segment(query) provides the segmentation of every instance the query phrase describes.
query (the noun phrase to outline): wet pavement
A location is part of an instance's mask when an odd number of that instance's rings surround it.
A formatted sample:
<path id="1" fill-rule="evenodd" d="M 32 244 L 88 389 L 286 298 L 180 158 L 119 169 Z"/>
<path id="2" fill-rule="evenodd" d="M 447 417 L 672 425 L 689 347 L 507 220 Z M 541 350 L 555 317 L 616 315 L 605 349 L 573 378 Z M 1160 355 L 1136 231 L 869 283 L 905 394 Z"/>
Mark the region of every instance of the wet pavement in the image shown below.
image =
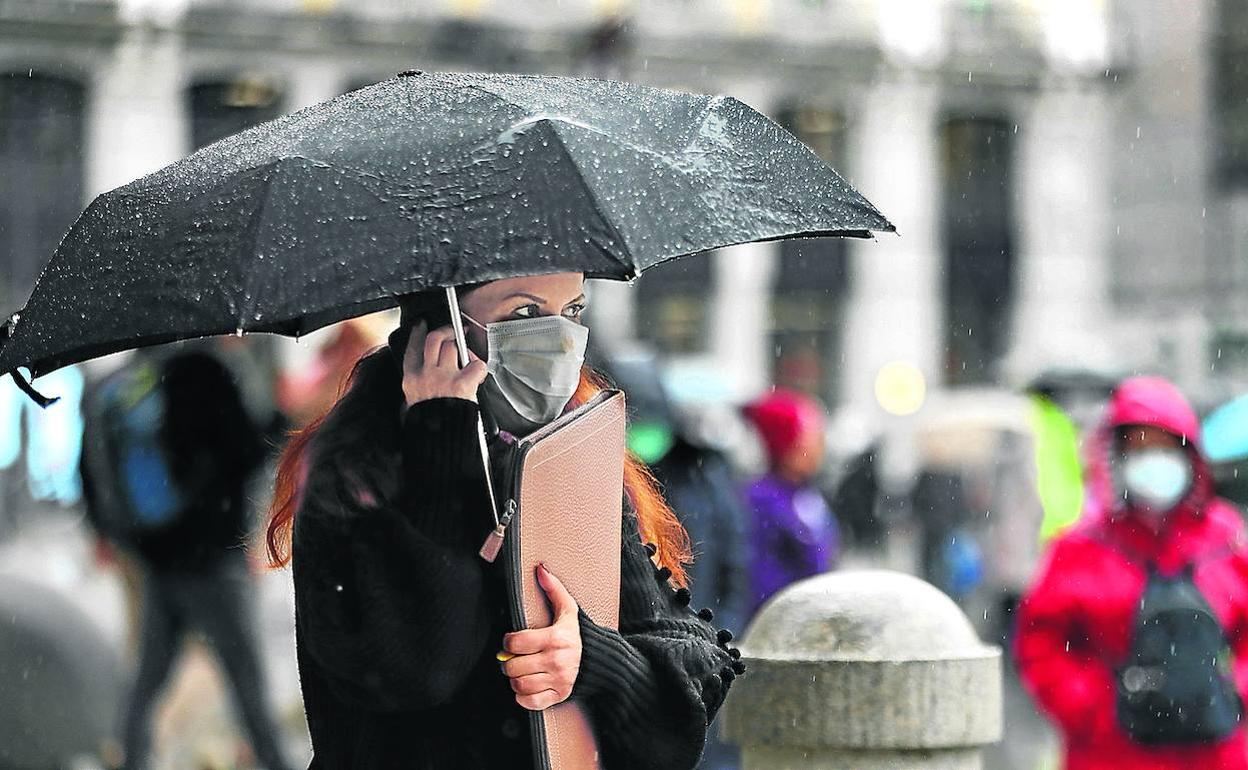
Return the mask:
<path id="1" fill-rule="evenodd" d="M 74 510 L 52 509 L 27 518 L 16 535 L 0 545 L 0 576 L 12 576 L 53 589 L 84 615 L 123 664 L 121 679 L 127 679 L 132 657 L 127 626 L 128 609 L 124 582 L 117 568 L 101 568 L 95 561 L 91 536 Z M 170 770 L 214 770 L 250 766 L 247 747 L 240 737 L 230 701 L 211 654 L 198 641 L 191 641 L 164 695 L 156 717 L 154 767 Z M 260 572 L 256 577 L 258 625 L 268 686 L 289 756 L 296 759 L 295 765 L 305 766 L 310 754 L 300 696 L 294 652 L 293 590 L 289 570 Z M 124 697 L 118 693 L 118 707 Z"/>
<path id="2" fill-rule="evenodd" d="M 0 576 L 17 576 L 57 590 L 85 615 L 120 659 L 129 661 L 126 594 L 121 574 L 114 568 L 102 568 L 95 563 L 91 537 L 74 510 L 50 509 L 25 520 L 17 536 L 0 545 Z M 160 706 L 155 730 L 157 766 L 169 770 L 199 770 L 250 766 L 245 743 L 240 737 L 228 697 L 210 652 L 193 640 L 187 650 Z M 303 717 L 294 652 L 293 593 L 289 571 L 264 571 L 256 575 L 258 624 L 268 685 L 290 756 L 306 763 L 310 753 Z M 984 770 L 1055 770 L 1058 766 L 1057 740 L 1021 688 L 1007 659 L 1004 684 L 1004 740 L 985 752 Z"/>

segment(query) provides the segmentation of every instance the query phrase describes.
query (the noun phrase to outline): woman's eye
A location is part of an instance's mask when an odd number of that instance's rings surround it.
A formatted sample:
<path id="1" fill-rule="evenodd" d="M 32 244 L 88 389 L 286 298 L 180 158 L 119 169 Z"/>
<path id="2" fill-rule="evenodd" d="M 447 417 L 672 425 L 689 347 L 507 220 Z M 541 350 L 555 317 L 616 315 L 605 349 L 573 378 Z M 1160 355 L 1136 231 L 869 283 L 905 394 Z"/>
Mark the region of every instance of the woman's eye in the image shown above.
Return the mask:
<path id="1" fill-rule="evenodd" d="M 584 313 L 587 307 L 584 303 L 567 306 L 562 313 L 566 317 L 573 320 L 578 320 Z"/>
<path id="2" fill-rule="evenodd" d="M 540 307 L 536 304 L 530 304 L 515 309 L 512 314 L 513 317 L 518 318 L 532 318 L 540 316 Z"/>

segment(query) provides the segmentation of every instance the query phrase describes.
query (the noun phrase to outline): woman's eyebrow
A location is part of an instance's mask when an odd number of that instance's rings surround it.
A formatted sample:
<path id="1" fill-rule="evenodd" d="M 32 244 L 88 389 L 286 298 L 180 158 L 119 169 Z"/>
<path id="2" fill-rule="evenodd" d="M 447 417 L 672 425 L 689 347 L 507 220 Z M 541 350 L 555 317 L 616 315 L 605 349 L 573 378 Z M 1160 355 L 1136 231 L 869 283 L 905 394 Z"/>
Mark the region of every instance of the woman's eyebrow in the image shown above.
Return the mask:
<path id="1" fill-rule="evenodd" d="M 545 304 L 546 300 L 542 297 L 525 292 L 515 292 L 502 299 L 506 301 L 517 297 L 521 297 L 529 299 L 539 304 Z"/>

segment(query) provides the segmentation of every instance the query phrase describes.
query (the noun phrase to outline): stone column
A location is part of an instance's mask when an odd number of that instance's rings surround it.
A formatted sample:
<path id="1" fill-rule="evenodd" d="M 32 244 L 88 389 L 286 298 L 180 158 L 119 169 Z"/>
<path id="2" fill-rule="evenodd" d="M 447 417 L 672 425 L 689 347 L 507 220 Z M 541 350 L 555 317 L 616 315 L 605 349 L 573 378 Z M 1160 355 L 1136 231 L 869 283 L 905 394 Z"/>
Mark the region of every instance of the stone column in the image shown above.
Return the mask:
<path id="1" fill-rule="evenodd" d="M 295 65 L 287 72 L 284 98 L 282 106 L 286 112 L 292 112 L 330 99 L 341 94 L 350 85 L 344 80 L 340 67 L 331 57 L 310 55 L 295 59 Z"/>
<path id="2" fill-rule="evenodd" d="M 695 255 L 687 259 L 712 259 L 711 282 L 706 288 L 709 320 L 705 352 L 693 355 L 673 356 L 665 361 L 668 374 L 677 380 L 699 383 L 697 390 L 704 390 L 710 400 L 739 402 L 753 397 L 769 385 L 771 376 L 770 340 L 771 322 L 770 313 L 773 279 L 779 247 L 775 242 L 745 244 L 722 249 L 710 255 Z M 701 83 L 700 88 L 709 92 L 730 94 L 764 114 L 772 114 L 772 100 L 777 90 L 763 77 L 743 80 Z M 609 310 L 596 300 L 600 318 L 609 318 Z"/>
<path id="3" fill-rule="evenodd" d="M 771 298 L 779 247 L 776 242 L 746 244 L 721 250 L 715 254 L 709 347 L 715 366 L 724 376 L 737 400 L 749 399 L 771 384 Z M 779 90 L 765 79 L 755 78 L 720 84 L 720 92 L 731 94 L 765 115 L 775 115 L 774 100 Z"/>
<path id="4" fill-rule="evenodd" d="M 770 305 L 777 250 L 775 242 L 746 244 L 721 250 L 714 255 L 714 284 L 710 328 L 711 334 L 710 347 L 715 365 L 724 376 L 737 400 L 751 398 L 770 384 Z"/>
<path id="5" fill-rule="evenodd" d="M 981 644 L 969 622 L 953 601 L 929 584 L 906 574 L 882 571 L 828 573 L 790 586 L 766 604 L 747 629 L 741 649 L 749 671 L 735 682 L 721 717 L 724 737 L 742 748 L 742 770 L 979 770 L 982 749 L 1001 738 L 1002 703 L 1000 650 Z"/>
<path id="6" fill-rule="evenodd" d="M 590 281 L 587 291 L 591 308 L 591 334 L 609 350 L 618 350 L 635 338 L 635 293 L 633 285 L 622 281 L 604 280 Z"/>
<path id="7" fill-rule="evenodd" d="M 898 361 L 919 369 L 929 386 L 941 380 L 942 321 L 940 276 L 942 258 L 938 225 L 940 205 L 937 160 L 936 113 L 939 98 L 934 85 L 913 80 L 878 81 L 865 95 L 851 129 L 848 180 L 895 224 L 899 234 L 883 234 L 874 241 L 850 242 L 851 286 L 845 345 L 844 403 L 882 419 L 874 394 L 875 379 L 884 365 Z"/>
<path id="8" fill-rule="evenodd" d="M 95 70 L 88 97 L 87 132 L 86 205 L 97 195 L 137 179 L 183 157 L 190 149 L 183 43 L 176 16 L 145 14 L 139 8 L 123 17 L 128 24 L 111 55 Z M 85 362 L 88 373 L 108 372 L 128 353 Z"/>
<path id="9" fill-rule="evenodd" d="M 179 159 L 188 152 L 190 142 L 185 91 L 186 83 L 182 36 L 173 21 L 136 18 L 125 29 L 111 57 L 96 70 L 90 93 L 88 111 L 88 151 L 87 188 L 89 198 L 140 177 Z"/>
<path id="10" fill-rule="evenodd" d="M 1107 143 L 1108 94 L 1096 85 L 1075 82 L 1043 89 L 1020 118 L 1016 192 L 1019 241 L 1013 345 L 1007 365 L 1013 380 L 1028 379 L 1046 367 L 1087 365 L 1101 367 L 1114 359 L 1108 326 L 1110 261 L 1109 178 L 1110 149 Z"/>

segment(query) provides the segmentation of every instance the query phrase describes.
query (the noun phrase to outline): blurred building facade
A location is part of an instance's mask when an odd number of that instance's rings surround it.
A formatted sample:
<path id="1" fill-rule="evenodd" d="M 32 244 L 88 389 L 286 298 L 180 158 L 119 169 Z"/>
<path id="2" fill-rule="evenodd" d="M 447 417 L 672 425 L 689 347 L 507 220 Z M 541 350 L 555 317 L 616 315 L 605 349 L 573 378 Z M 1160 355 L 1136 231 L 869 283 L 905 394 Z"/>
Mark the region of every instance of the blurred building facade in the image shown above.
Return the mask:
<path id="1" fill-rule="evenodd" d="M 232 131 L 410 68 L 593 74 L 682 89 L 732 93 L 792 129 L 891 217 L 900 233 L 871 242 L 819 241 L 748 245 L 662 267 L 632 284 L 596 287 L 597 333 L 619 344 L 640 338 L 666 357 L 685 391 L 741 399 L 776 380 L 879 420 L 917 407 L 924 389 L 987 383 L 1015 384 L 1048 367 L 1157 369 L 1193 387 L 1248 375 L 1248 287 L 1247 122 L 1222 117 L 1248 94 L 1248 76 L 1232 66 L 1245 40 L 1227 34 L 1226 12 L 1210 0 L 926 0 L 34 0 L 8 0 L 0 8 L 0 307 L 17 310 L 60 235 L 91 196 L 142 175 Z"/>

